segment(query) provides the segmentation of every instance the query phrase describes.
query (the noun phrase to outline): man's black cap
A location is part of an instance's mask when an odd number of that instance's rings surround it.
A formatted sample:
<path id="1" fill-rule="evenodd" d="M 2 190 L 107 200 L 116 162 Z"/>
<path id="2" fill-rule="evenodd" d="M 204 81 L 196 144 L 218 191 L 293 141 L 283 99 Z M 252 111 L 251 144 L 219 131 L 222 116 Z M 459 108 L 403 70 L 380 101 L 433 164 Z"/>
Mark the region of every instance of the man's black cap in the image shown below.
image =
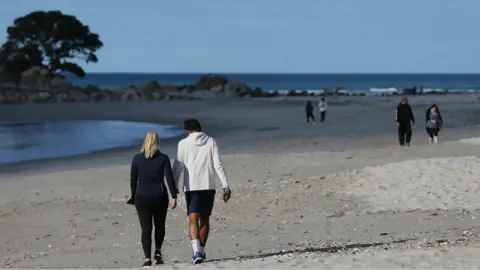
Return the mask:
<path id="1" fill-rule="evenodd" d="M 185 130 L 196 131 L 201 131 L 202 129 L 202 128 L 198 120 L 194 119 L 188 119 L 184 121 L 184 128 Z"/>

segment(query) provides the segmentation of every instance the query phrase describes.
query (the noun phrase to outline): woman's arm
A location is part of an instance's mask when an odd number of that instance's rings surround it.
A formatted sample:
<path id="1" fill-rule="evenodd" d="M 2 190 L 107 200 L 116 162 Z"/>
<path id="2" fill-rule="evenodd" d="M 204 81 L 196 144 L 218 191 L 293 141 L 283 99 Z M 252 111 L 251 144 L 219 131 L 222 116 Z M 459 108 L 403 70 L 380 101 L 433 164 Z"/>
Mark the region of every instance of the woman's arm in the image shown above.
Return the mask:
<path id="1" fill-rule="evenodd" d="M 134 198 L 136 192 L 138 179 L 138 169 L 137 165 L 135 161 L 135 156 L 132 161 L 131 167 L 130 178 L 131 194 L 131 198 Z"/>
<path id="2" fill-rule="evenodd" d="M 178 190 L 179 180 L 180 180 L 180 176 L 184 168 L 183 151 L 183 147 L 182 142 L 181 140 L 178 144 L 177 151 L 177 155 L 174 161 L 173 166 L 173 172 L 175 184 L 176 189 Z"/>
<path id="3" fill-rule="evenodd" d="M 177 188 L 176 183 L 174 179 L 173 173 L 169 157 L 165 155 L 166 162 L 165 160 L 164 165 L 164 175 L 166 179 L 169 190 L 173 200 L 177 198 Z"/>
<path id="4" fill-rule="evenodd" d="M 415 122 L 414 115 L 410 105 L 408 105 L 408 109 L 410 114 L 410 118 L 412 119 L 410 119 L 414 125 Z"/>

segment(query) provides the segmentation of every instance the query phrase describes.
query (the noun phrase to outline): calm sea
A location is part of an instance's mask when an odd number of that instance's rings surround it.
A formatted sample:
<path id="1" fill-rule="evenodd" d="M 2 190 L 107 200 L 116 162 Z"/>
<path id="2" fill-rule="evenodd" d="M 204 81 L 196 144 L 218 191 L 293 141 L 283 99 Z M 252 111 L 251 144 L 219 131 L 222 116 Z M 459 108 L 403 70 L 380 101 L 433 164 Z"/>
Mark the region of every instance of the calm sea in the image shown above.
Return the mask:
<path id="1" fill-rule="evenodd" d="M 310 90 L 312 91 L 326 89 L 341 88 L 347 91 L 364 92 L 391 92 L 395 90 L 401 91 L 404 88 L 419 87 L 423 86 L 426 91 L 435 89 L 436 90 L 463 91 L 469 92 L 480 91 L 480 74 L 220 74 L 232 80 L 243 82 L 252 87 L 260 87 L 264 90 Z M 156 81 L 160 83 L 172 83 L 176 85 L 191 84 L 195 82 L 203 74 L 197 73 L 182 74 L 150 73 L 92 73 L 81 79 L 68 76 L 71 82 L 79 86 L 94 85 L 104 88 L 111 89 L 119 89 L 134 84 L 138 84 L 143 82 Z"/>
<path id="2" fill-rule="evenodd" d="M 64 157 L 82 154 L 114 148 L 135 145 L 140 145 L 146 133 L 150 130 L 154 130 L 164 138 L 174 137 L 184 133 L 184 131 L 171 126 L 149 123 L 114 121 L 48 121 L 46 122 L 0 122 L 0 164 L 4 164 L 18 162 L 50 158 Z"/>

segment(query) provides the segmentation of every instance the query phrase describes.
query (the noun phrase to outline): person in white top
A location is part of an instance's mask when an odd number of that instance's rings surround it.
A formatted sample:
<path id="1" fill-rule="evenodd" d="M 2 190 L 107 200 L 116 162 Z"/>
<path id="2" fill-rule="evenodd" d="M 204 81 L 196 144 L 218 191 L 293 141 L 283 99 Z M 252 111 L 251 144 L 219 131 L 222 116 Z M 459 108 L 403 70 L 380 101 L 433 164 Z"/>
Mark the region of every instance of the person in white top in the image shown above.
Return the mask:
<path id="1" fill-rule="evenodd" d="M 174 178 L 178 187 L 180 176 L 182 172 L 184 177 L 183 186 L 185 194 L 191 241 L 193 252 L 192 260 L 194 264 L 201 263 L 206 259 L 205 248 L 209 232 L 209 218 L 212 212 L 215 197 L 216 187 L 216 179 L 219 178 L 223 188 L 223 199 L 225 203 L 230 199 L 231 195 L 227 178 L 220 155 L 218 146 L 214 138 L 209 136 L 201 131 L 202 129 L 198 120 L 194 119 L 188 119 L 184 121 L 184 128 L 189 135 L 178 143 L 178 149 L 176 158 L 173 165 Z"/>
<path id="2" fill-rule="evenodd" d="M 323 96 L 318 104 L 319 109 L 320 113 L 320 122 L 324 122 L 325 121 L 325 117 L 327 109 L 327 103 L 324 97 Z"/>

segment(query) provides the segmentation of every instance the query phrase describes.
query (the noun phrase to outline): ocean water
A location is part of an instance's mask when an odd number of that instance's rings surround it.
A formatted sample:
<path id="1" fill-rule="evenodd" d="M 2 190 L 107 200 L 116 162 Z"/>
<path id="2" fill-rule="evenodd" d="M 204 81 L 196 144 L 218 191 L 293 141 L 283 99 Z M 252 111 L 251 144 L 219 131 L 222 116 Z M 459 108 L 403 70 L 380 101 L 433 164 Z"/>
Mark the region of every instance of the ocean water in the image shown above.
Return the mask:
<path id="1" fill-rule="evenodd" d="M 136 145 L 140 145 L 146 133 L 150 130 L 154 130 L 163 138 L 167 138 L 177 136 L 185 132 L 172 126 L 149 123 L 116 121 L 50 121 L 45 122 L 20 123 L 18 122 L 0 122 L 0 164 L 27 161 L 40 159 L 64 157 L 89 153 L 97 151 L 120 147 Z"/>
<path id="2" fill-rule="evenodd" d="M 300 90 L 319 91 L 326 88 L 331 89 L 341 88 L 345 91 L 371 93 L 401 91 L 405 88 L 417 87 L 418 88 L 423 87 L 425 91 L 442 90 L 468 92 L 480 92 L 480 74 L 218 74 L 233 80 L 243 82 L 252 87 L 260 87 L 264 90 Z M 90 73 L 84 78 L 76 78 L 71 76 L 67 76 L 72 83 L 79 86 L 94 85 L 112 90 L 122 88 L 134 84 L 138 84 L 143 82 L 156 81 L 160 83 L 172 83 L 176 85 L 189 84 L 193 84 L 203 74 L 197 73 L 188 73 L 183 74 L 173 73 L 169 74 L 163 73 Z"/>

